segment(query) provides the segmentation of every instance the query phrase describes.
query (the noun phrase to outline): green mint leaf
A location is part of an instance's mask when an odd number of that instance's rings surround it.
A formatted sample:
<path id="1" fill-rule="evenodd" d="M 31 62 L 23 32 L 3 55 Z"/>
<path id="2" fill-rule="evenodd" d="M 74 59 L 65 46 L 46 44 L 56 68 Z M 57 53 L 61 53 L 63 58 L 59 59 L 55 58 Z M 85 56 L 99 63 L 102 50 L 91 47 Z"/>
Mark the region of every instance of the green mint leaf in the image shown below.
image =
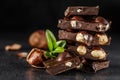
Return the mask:
<path id="1" fill-rule="evenodd" d="M 49 32 L 50 31 L 46 30 L 46 36 L 48 47 L 48 48 L 51 52 L 53 49 L 53 43 L 49 34 Z"/>
<path id="2" fill-rule="evenodd" d="M 53 46 L 54 50 L 57 46 L 56 45 L 56 41 L 57 41 L 53 33 L 52 31 L 51 33 L 51 31 L 47 29 L 46 31 L 47 31 L 51 39 L 53 44 Z"/>
<path id="3" fill-rule="evenodd" d="M 55 53 L 59 53 L 64 52 L 64 48 L 62 47 L 57 47 L 53 52 L 52 50 L 53 55 Z"/>
<path id="4" fill-rule="evenodd" d="M 58 46 L 64 48 L 66 44 L 66 41 L 65 40 L 61 40 L 56 42 L 57 46 L 58 48 Z"/>

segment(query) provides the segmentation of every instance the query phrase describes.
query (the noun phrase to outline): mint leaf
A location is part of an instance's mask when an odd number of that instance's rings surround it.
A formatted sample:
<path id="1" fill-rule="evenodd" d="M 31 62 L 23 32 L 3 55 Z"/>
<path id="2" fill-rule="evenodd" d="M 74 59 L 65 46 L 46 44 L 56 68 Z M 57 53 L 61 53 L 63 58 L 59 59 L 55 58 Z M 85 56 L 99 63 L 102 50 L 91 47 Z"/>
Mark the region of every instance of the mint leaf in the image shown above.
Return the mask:
<path id="1" fill-rule="evenodd" d="M 56 39 L 54 35 L 51 31 L 47 29 L 46 31 L 47 31 L 51 39 L 53 44 L 53 45 L 54 50 L 57 46 L 56 45 Z"/>
<path id="2" fill-rule="evenodd" d="M 64 48 L 62 47 L 57 47 L 53 52 L 52 50 L 53 55 L 55 53 L 59 53 L 64 52 Z"/>
<path id="3" fill-rule="evenodd" d="M 53 45 L 52 40 L 49 34 L 49 32 L 50 31 L 46 30 L 46 36 L 48 47 L 48 48 L 51 52 L 53 49 Z"/>
<path id="4" fill-rule="evenodd" d="M 58 46 L 64 48 L 66 44 L 66 41 L 65 40 L 61 40 L 56 42 L 57 46 L 58 48 Z"/>

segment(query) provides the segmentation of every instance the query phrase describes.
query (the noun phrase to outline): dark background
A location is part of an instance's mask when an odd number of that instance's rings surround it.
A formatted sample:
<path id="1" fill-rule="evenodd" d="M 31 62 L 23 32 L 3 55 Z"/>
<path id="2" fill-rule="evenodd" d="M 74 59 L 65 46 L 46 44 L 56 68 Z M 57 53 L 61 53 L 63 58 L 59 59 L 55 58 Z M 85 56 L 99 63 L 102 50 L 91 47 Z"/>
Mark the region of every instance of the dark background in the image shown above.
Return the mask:
<path id="1" fill-rule="evenodd" d="M 41 29 L 50 29 L 54 31 L 56 31 L 57 22 L 59 18 L 63 18 L 64 16 L 64 12 L 68 5 L 69 6 L 76 6 L 80 5 L 93 6 L 99 5 L 100 7 L 100 11 L 99 15 L 105 17 L 107 19 L 112 20 L 112 25 L 110 30 L 108 31 L 111 33 L 119 33 L 119 27 L 120 23 L 119 21 L 120 15 L 119 17 L 120 11 L 120 1 L 118 0 L 1 0 L 0 3 L 1 6 L 0 11 L 0 31 L 3 32 L 21 32 L 30 33 L 34 31 L 34 30 Z"/>

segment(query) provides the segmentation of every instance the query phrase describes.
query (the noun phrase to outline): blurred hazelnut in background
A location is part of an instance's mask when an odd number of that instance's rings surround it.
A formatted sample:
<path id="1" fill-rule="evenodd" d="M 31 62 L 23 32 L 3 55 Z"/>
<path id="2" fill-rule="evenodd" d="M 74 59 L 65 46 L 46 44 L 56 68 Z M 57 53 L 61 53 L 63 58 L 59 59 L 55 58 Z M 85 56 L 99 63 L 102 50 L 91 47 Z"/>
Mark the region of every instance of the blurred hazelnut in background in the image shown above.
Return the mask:
<path id="1" fill-rule="evenodd" d="M 29 43 L 32 47 L 36 48 L 47 49 L 47 43 L 46 38 L 45 31 L 41 30 L 38 30 L 34 32 L 30 35 L 29 39 Z"/>

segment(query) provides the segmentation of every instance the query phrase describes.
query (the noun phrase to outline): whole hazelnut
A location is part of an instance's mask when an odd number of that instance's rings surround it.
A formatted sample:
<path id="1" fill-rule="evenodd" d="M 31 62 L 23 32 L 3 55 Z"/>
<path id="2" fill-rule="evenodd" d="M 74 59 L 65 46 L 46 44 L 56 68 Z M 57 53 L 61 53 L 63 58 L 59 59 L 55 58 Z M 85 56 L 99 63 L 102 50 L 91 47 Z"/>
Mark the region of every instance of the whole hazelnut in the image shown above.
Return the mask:
<path id="1" fill-rule="evenodd" d="M 61 53 L 57 56 L 56 61 L 63 61 L 71 57 L 71 56 L 68 52 L 65 52 Z"/>
<path id="2" fill-rule="evenodd" d="M 77 47 L 77 52 L 81 55 L 85 55 L 87 51 L 86 47 L 82 45 L 81 45 Z"/>
<path id="3" fill-rule="evenodd" d="M 96 58 L 100 59 L 104 59 L 106 56 L 106 54 L 104 50 L 98 49 L 100 50 L 95 50 L 91 51 L 91 55 Z"/>
<path id="4" fill-rule="evenodd" d="M 98 39 L 99 44 L 103 45 L 107 43 L 109 41 L 107 35 L 105 34 L 97 34 L 95 35 L 99 38 Z"/>
<path id="5" fill-rule="evenodd" d="M 47 43 L 46 38 L 45 31 L 41 30 L 38 30 L 34 32 L 30 35 L 29 39 L 29 43 L 32 47 L 36 48 L 40 48 L 45 49 L 47 48 Z"/>
<path id="6" fill-rule="evenodd" d="M 42 67 L 43 65 L 43 56 L 45 52 L 45 51 L 35 48 L 33 48 L 27 56 L 26 60 L 31 66 L 36 67 Z"/>

